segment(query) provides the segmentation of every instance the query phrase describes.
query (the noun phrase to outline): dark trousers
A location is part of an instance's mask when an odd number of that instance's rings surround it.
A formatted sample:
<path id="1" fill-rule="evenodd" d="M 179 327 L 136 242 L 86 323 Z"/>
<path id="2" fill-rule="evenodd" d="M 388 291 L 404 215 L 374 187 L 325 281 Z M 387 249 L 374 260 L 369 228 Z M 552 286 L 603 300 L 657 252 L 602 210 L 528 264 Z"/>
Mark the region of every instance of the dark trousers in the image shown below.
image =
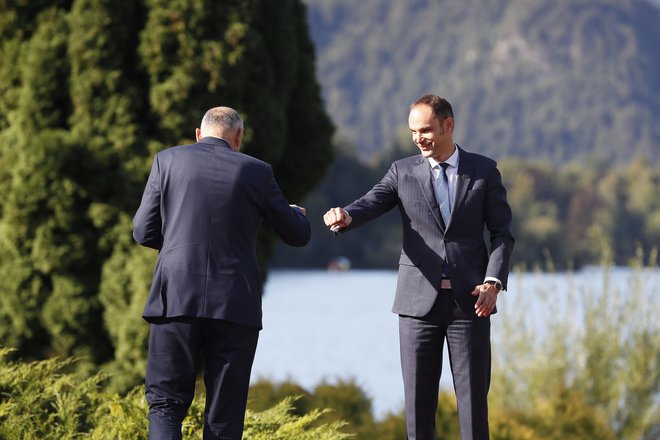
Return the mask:
<path id="1" fill-rule="evenodd" d="M 480 440 L 489 439 L 487 397 L 490 381 L 491 358 L 490 349 L 490 318 L 469 319 L 457 309 L 451 290 L 441 290 L 432 310 L 425 317 L 419 318 L 404 316 L 399 316 L 399 327 L 401 360 L 404 385 L 407 434 L 409 440 L 435 440 L 435 414 L 438 402 L 439 382 L 441 376 L 443 344 L 447 340 L 449 356 L 457 402 L 461 435 L 462 440 Z"/>
<path id="2" fill-rule="evenodd" d="M 204 439 L 240 440 L 242 436 L 250 375 L 257 344 L 259 330 L 222 320 L 179 317 L 181 318 L 164 318 L 151 322 L 150 329 L 147 372 L 146 377 L 146 398 L 149 404 L 149 438 L 153 440 L 182 439 L 182 423 L 193 400 L 197 371 L 203 364 L 206 399 L 204 419 Z"/>

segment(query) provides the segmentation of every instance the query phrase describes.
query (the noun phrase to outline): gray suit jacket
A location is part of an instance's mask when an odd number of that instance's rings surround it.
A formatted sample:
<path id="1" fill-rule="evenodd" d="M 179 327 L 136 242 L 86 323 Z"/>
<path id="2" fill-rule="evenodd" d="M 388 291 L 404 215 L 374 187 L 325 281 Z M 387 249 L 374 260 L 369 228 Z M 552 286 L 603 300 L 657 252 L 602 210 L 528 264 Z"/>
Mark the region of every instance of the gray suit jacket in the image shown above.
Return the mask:
<path id="1" fill-rule="evenodd" d="M 222 319 L 257 328 L 262 327 L 261 312 L 262 283 L 256 253 L 257 235 L 262 218 L 266 219 L 286 244 L 303 247 L 310 239 L 310 228 L 308 220 L 298 209 L 290 207 L 279 189 L 269 164 L 231 149 L 225 141 L 217 138 L 207 137 L 196 144 L 174 147 L 156 154 L 140 206 L 133 220 L 135 239 L 139 244 L 159 250 L 151 288 L 143 313 L 145 319 L 179 316 Z"/>
<path id="2" fill-rule="evenodd" d="M 397 206 L 402 217 L 403 235 L 402 251 L 399 263 L 399 273 L 393 313 L 421 318 L 429 312 L 438 294 L 443 270 L 450 278 L 456 301 L 463 314 L 477 318 L 473 308 L 477 298 L 471 294 L 475 286 L 483 283 L 485 276 L 498 278 L 506 287 L 508 275 L 509 261 L 514 242 L 510 229 L 512 214 L 506 199 L 506 191 L 501 181 L 501 176 L 494 161 L 484 156 L 467 152 L 459 147 L 458 182 L 450 222 L 445 229 L 434 194 L 428 160 L 419 155 L 394 162 L 386 175 L 371 191 L 345 208 L 353 219 L 346 231 L 353 229 Z M 485 244 L 484 229 L 489 230 L 490 248 Z"/>

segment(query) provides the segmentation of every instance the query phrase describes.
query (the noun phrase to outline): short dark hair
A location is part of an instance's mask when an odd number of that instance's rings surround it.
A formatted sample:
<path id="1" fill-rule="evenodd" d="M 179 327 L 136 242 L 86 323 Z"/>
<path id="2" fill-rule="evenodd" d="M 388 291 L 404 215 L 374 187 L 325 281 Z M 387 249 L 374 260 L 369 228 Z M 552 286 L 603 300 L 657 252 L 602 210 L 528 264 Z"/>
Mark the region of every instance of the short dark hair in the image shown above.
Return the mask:
<path id="1" fill-rule="evenodd" d="M 453 110 L 451 104 L 445 99 L 439 96 L 435 95 L 428 94 L 421 97 L 410 105 L 411 109 L 418 105 L 427 105 L 432 108 L 433 115 L 440 119 L 450 117 L 454 118 Z"/>

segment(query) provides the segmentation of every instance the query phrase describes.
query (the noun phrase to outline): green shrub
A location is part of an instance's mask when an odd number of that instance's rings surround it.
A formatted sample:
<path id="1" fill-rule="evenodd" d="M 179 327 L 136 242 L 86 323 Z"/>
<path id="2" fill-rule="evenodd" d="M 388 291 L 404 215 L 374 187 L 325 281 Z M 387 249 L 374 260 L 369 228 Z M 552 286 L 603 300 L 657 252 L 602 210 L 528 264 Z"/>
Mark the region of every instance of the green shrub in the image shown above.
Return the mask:
<path id="1" fill-rule="evenodd" d="M 72 371 L 76 359 L 53 359 L 27 363 L 7 361 L 7 356 L 13 349 L 0 348 L 0 438 L 8 440 L 47 439 L 60 440 L 77 438 L 100 439 L 147 439 L 147 409 L 143 387 L 137 387 L 124 396 L 104 390 L 103 384 L 110 378 L 104 373 L 98 373 L 87 378 L 81 379 L 68 371 Z M 275 406 L 262 412 L 248 411 L 246 415 L 244 440 L 340 440 L 350 438 L 350 434 L 339 432 L 346 422 L 339 421 L 318 425 L 317 420 L 329 411 L 316 409 L 300 416 L 292 413 L 296 397 L 287 397 Z M 204 394 L 200 393 L 195 399 L 183 424 L 184 439 L 202 439 Z"/>

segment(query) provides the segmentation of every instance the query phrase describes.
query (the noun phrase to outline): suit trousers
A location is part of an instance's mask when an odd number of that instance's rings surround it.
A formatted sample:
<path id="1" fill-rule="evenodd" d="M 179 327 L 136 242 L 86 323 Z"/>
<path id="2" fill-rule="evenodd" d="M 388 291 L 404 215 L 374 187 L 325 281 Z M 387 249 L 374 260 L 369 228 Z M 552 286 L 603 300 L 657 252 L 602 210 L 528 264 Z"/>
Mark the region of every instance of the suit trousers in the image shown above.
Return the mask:
<path id="1" fill-rule="evenodd" d="M 404 384 L 407 435 L 409 440 L 435 440 L 435 415 L 438 403 L 439 382 L 442 369 L 444 339 L 447 339 L 449 358 L 457 401 L 460 429 L 462 440 L 480 440 L 489 439 L 487 397 L 490 382 L 491 356 L 490 347 L 490 317 L 470 319 L 458 309 L 451 290 L 441 289 L 432 310 L 422 318 L 399 315 L 399 327 L 401 362 Z"/>
<path id="2" fill-rule="evenodd" d="M 149 405 L 149 438 L 155 440 L 178 440 L 182 438 L 182 423 L 193 400 L 198 369 L 203 366 L 206 392 L 203 439 L 241 440 L 242 435 L 250 375 L 257 344 L 259 329 L 243 326 L 223 320 L 184 317 L 151 319 L 146 380 L 146 398 Z"/>

